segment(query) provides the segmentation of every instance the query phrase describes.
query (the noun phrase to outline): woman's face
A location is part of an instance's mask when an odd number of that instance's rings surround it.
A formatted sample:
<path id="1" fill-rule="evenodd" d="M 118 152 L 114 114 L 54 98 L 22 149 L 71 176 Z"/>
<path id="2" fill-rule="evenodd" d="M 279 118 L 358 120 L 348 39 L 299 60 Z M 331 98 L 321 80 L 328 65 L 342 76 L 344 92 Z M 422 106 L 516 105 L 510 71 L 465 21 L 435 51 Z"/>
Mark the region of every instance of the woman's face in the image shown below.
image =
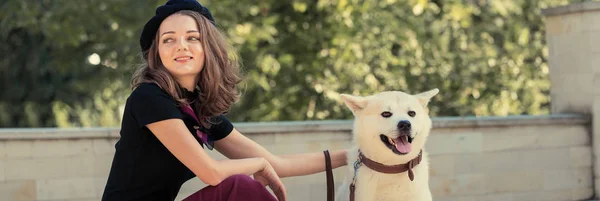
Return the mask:
<path id="1" fill-rule="evenodd" d="M 196 78 L 203 68 L 205 56 L 203 47 L 200 41 L 200 37 L 196 21 L 191 16 L 176 14 L 168 17 L 160 24 L 159 31 L 158 50 L 161 61 L 166 68 L 177 80 L 185 77 Z"/>

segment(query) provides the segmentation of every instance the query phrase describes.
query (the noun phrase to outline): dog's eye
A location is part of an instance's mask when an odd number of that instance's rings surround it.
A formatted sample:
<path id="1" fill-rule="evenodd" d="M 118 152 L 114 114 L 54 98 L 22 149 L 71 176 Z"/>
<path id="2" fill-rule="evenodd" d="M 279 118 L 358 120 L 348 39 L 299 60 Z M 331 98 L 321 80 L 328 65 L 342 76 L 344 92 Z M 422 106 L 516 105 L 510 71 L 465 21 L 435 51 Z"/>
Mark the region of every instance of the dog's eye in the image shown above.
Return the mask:
<path id="1" fill-rule="evenodd" d="M 392 116 L 392 113 L 387 111 L 386 111 L 382 113 L 381 112 L 381 116 L 387 118 Z"/>
<path id="2" fill-rule="evenodd" d="M 417 113 L 413 111 L 409 111 L 408 114 L 410 117 L 414 117 L 416 114 Z"/>

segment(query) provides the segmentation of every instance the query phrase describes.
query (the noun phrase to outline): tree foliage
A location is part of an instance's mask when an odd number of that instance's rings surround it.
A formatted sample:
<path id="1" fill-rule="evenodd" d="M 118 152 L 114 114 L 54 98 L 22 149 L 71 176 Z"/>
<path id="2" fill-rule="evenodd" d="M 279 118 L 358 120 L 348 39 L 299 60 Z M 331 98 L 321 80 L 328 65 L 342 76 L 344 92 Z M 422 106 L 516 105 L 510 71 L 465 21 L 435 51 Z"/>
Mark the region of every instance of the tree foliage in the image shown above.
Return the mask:
<path id="1" fill-rule="evenodd" d="M 228 116 L 234 121 L 267 121 L 341 119 L 350 118 L 351 114 L 339 99 L 338 93 L 365 95 L 385 90 L 401 90 L 414 93 L 439 87 L 440 93 L 430 106 L 432 116 L 440 116 L 538 114 L 548 113 L 549 95 L 547 53 L 541 9 L 581 1 L 577 0 L 523 0 L 501 1 L 471 0 L 453 1 L 431 0 L 395 0 L 377 1 L 321 0 L 317 1 L 301 0 L 279 1 L 220 0 L 201 2 L 210 8 L 220 29 L 224 31 L 242 59 L 245 79 L 241 86 L 245 94 Z M 134 66 L 140 61 L 138 40 L 141 27 L 162 1 L 132 1 L 110 0 L 55 1 L 7 0 L 0 4 L 0 39 L 6 42 L 0 47 L 0 74 L 1 79 L 0 127 L 26 127 L 119 126 L 122 108 L 130 91 L 129 83 Z"/>

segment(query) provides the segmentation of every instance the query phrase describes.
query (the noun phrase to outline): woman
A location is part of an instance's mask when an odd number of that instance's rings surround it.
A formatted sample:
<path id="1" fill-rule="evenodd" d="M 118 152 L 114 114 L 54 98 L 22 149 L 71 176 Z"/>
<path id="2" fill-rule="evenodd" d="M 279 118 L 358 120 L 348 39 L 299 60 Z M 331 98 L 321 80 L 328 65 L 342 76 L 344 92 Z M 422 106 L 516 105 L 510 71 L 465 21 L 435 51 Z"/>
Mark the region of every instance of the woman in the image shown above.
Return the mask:
<path id="1" fill-rule="evenodd" d="M 164 5 L 158 7 L 155 15 L 145 25 L 139 41 L 146 63 L 134 75 L 132 82 L 134 89 L 127 100 L 120 133 L 121 137 L 115 146 L 116 150 L 109 176 L 102 198 L 103 201 L 144 200 L 174 200 L 183 184 L 190 179 L 196 177 L 209 186 L 189 196 L 186 200 L 276 200 L 264 186 L 268 185 L 279 200 L 286 200 L 286 189 L 279 178 L 311 174 L 324 171 L 325 167 L 324 155 L 320 152 L 285 156 L 276 156 L 238 132 L 224 115 L 239 96 L 236 85 L 240 80 L 238 73 L 238 64 L 231 49 L 215 26 L 215 22 L 209 10 L 194 0 L 170 0 Z M 345 165 L 346 150 L 331 152 L 332 167 L 336 168 Z M 227 160 L 214 160 L 205 151 L 203 147 L 214 148 L 230 159 Z"/>

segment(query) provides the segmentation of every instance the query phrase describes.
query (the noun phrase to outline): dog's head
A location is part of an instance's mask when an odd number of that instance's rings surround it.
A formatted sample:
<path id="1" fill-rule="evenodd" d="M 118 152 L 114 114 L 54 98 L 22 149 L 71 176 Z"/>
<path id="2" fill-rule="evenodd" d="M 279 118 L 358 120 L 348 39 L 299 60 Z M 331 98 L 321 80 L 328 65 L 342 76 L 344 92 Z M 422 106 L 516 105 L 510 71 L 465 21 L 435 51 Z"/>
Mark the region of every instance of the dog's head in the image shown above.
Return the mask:
<path id="1" fill-rule="evenodd" d="M 428 114 L 427 105 L 432 97 L 439 93 L 437 88 L 432 90 L 414 95 L 405 93 L 400 91 L 389 91 L 365 97 L 342 94 L 341 97 L 345 104 L 352 112 L 355 118 L 354 125 L 354 139 L 362 152 L 371 158 L 381 163 L 388 163 L 398 162 L 398 160 L 409 160 L 416 156 L 424 146 L 432 125 L 431 119 Z"/>

